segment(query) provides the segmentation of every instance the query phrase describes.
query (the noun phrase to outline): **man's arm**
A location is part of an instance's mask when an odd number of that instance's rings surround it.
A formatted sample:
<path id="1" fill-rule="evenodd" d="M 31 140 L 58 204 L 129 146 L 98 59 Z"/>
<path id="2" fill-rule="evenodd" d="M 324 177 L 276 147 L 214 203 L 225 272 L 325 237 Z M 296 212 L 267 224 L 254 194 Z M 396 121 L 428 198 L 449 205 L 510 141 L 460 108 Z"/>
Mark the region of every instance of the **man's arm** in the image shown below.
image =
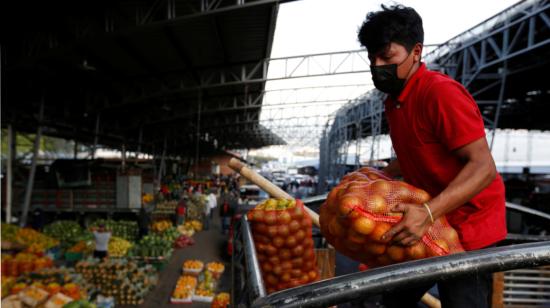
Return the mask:
<path id="1" fill-rule="evenodd" d="M 390 161 L 390 163 L 381 171 L 387 174 L 391 177 L 393 178 L 396 177 L 401 176 L 401 171 L 400 167 L 399 162 L 397 159 Z"/>
<path id="2" fill-rule="evenodd" d="M 453 153 L 466 163 L 462 169 L 446 189 L 428 203 L 434 219 L 436 219 L 456 209 L 470 200 L 487 186 L 491 184 L 497 174 L 496 167 L 485 138 L 481 138 L 458 149 Z M 383 236 L 391 239 L 393 236 L 393 241 L 405 245 L 410 245 L 416 243 L 424 234 L 431 223 L 427 208 L 413 204 L 398 204 L 392 211 L 404 213 L 403 219 Z"/>

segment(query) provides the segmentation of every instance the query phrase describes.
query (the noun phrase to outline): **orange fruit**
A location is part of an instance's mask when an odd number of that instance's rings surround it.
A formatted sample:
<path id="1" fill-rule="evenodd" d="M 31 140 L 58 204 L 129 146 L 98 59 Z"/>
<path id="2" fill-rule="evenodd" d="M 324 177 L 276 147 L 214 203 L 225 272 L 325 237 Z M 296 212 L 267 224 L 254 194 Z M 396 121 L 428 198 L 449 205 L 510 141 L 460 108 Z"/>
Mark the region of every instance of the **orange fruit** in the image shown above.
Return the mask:
<path id="1" fill-rule="evenodd" d="M 391 260 L 395 261 L 396 262 L 400 262 L 404 260 L 405 258 L 405 251 L 404 247 L 394 245 L 387 247 L 387 254 Z"/>
<path id="2" fill-rule="evenodd" d="M 407 246 L 405 249 L 405 252 L 408 257 L 412 259 L 421 259 L 426 257 L 426 249 L 424 244 L 420 242 L 416 244 L 411 246 Z"/>
<path id="3" fill-rule="evenodd" d="M 371 239 L 378 242 L 385 243 L 389 242 L 392 238 L 387 238 L 383 241 L 381 238 L 386 232 L 390 230 L 392 226 L 390 224 L 383 222 L 377 222 L 375 227 L 374 229 L 369 235 Z"/>
<path id="4" fill-rule="evenodd" d="M 353 230 L 364 235 L 367 235 L 371 233 L 374 229 L 376 225 L 375 221 L 366 217 L 359 217 L 353 221 L 352 226 Z"/>
<path id="5" fill-rule="evenodd" d="M 385 244 L 373 243 L 372 242 L 367 244 L 364 247 L 365 252 L 366 252 L 371 255 L 380 255 L 384 254 L 386 250 L 386 246 Z"/>

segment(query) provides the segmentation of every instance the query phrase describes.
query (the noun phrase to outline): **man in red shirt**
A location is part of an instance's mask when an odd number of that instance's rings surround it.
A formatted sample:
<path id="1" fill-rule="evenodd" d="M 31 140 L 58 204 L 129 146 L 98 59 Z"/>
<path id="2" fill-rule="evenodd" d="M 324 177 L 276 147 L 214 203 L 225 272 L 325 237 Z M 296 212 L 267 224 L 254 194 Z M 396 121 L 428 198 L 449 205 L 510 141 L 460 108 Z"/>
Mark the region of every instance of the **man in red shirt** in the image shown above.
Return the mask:
<path id="1" fill-rule="evenodd" d="M 402 6 L 382 7 L 381 11 L 369 13 L 358 34 L 359 40 L 367 49 L 371 63 L 371 72 L 375 87 L 389 96 L 384 104 L 393 146 L 398 157 L 383 170 L 391 176 L 403 176 L 405 181 L 429 192 L 433 199 L 424 205 L 400 204 L 391 210 L 404 213 L 403 219 L 384 235 L 395 243 L 406 246 L 416 244 L 432 224 L 433 219 L 445 216 L 458 233 L 463 247 L 467 250 L 474 250 L 494 245 L 506 237 L 505 205 L 503 181 L 497 171 L 485 138 L 484 124 L 477 104 L 468 92 L 462 85 L 445 75 L 428 70 L 421 60 L 423 37 L 422 19 L 414 9 Z M 487 307 L 491 288 L 491 274 L 478 274 L 474 276 L 439 282 L 438 287 L 443 307 Z M 415 307 L 420 298 L 431 286 L 427 285 L 385 297 L 384 302 L 387 307 Z"/>

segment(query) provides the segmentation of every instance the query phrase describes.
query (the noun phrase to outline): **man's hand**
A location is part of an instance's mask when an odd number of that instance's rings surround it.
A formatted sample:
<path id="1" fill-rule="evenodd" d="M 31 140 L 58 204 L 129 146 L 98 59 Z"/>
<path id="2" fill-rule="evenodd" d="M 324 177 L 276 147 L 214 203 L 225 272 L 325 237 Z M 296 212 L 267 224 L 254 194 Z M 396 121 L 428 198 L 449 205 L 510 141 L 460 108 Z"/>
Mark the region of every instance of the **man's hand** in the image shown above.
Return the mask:
<path id="1" fill-rule="evenodd" d="M 383 235 L 382 240 L 389 239 L 393 242 L 405 246 L 413 245 L 417 243 L 427 231 L 431 223 L 429 214 L 424 206 L 416 204 L 400 203 L 392 208 L 391 212 L 402 212 L 403 216 L 402 220 Z"/>

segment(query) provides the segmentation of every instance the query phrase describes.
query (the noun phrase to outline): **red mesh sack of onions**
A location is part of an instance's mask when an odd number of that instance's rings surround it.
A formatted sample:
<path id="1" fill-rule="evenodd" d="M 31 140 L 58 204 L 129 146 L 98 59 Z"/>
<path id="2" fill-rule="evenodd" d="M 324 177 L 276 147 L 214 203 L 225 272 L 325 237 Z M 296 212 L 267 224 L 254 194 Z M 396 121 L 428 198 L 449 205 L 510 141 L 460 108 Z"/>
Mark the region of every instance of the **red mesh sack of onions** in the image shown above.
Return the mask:
<path id="1" fill-rule="evenodd" d="M 402 219 L 402 213 L 396 213 L 389 211 L 392 207 L 400 203 L 411 203 L 423 207 L 423 203 L 429 201 L 431 197 L 426 191 L 417 188 L 402 181 L 392 180 L 376 169 L 368 168 L 362 168 L 343 177 L 342 181 L 329 194 L 325 202 L 320 209 L 320 218 L 321 232 L 328 242 L 335 247 L 337 251 L 372 268 L 410 260 L 421 259 L 434 256 L 441 256 L 464 251 L 460 243 L 457 232 L 452 228 L 444 217 L 438 218 L 419 242 L 411 246 L 402 246 L 390 243 L 390 239 L 382 240 L 381 236 Z"/>

